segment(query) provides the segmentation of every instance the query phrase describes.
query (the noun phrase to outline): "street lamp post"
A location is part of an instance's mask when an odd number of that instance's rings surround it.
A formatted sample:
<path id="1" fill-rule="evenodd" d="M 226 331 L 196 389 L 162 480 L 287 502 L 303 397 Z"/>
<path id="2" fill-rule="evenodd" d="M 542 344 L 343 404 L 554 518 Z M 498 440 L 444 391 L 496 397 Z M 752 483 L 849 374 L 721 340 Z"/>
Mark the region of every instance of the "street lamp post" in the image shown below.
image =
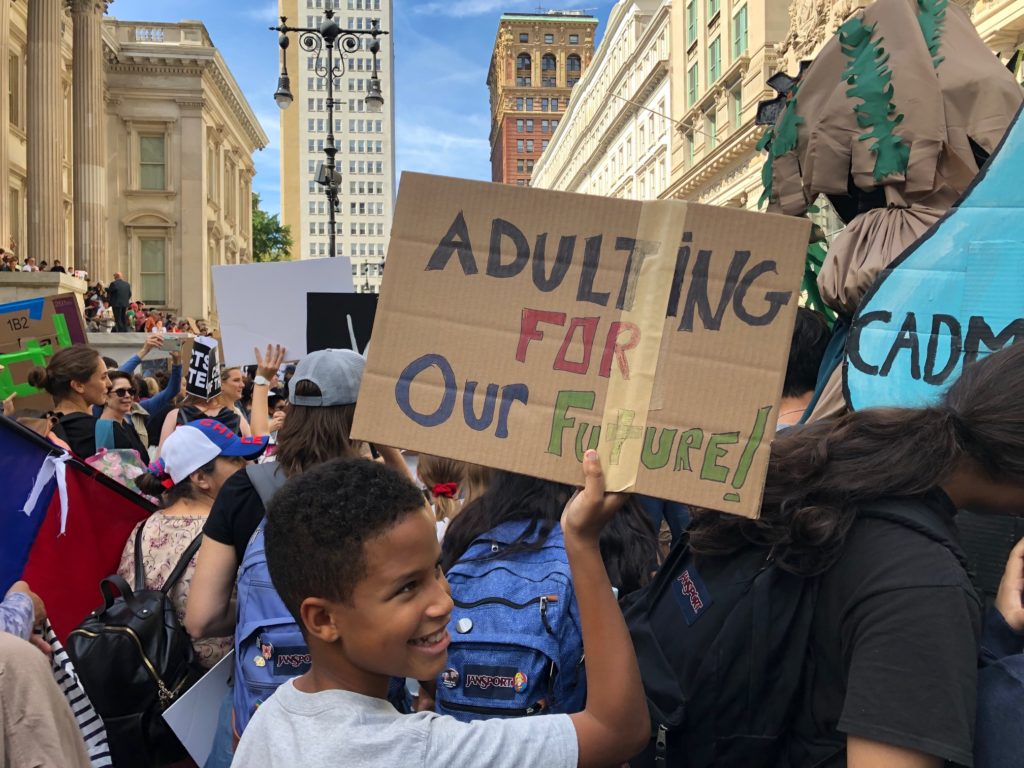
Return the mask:
<path id="1" fill-rule="evenodd" d="M 328 203 L 329 256 L 336 257 L 336 214 L 340 185 L 342 177 L 337 168 L 336 158 L 337 150 L 334 133 L 334 81 L 345 74 L 345 57 L 359 50 L 362 38 L 370 38 L 369 50 L 372 54 L 373 68 L 364 102 L 368 112 L 377 113 L 382 112 L 384 100 L 381 92 L 378 70 L 379 37 L 389 33 L 380 29 L 378 20 L 374 19 L 370 30 L 341 29 L 332 9 L 324 11 L 324 19 L 318 28 L 288 27 L 286 17 L 280 17 L 281 24 L 269 30 L 279 32 L 278 44 L 281 49 L 281 70 L 274 98 L 281 110 L 288 108 L 293 101 L 286 59 L 286 52 L 290 42 L 288 33 L 297 33 L 300 47 L 305 51 L 316 55 L 315 75 L 327 79 L 327 95 L 328 131 L 324 151 L 326 159 L 318 168 L 315 181 L 323 187 Z M 320 54 L 326 46 L 326 63 L 321 63 Z M 337 62 L 334 56 L 337 49 Z"/>

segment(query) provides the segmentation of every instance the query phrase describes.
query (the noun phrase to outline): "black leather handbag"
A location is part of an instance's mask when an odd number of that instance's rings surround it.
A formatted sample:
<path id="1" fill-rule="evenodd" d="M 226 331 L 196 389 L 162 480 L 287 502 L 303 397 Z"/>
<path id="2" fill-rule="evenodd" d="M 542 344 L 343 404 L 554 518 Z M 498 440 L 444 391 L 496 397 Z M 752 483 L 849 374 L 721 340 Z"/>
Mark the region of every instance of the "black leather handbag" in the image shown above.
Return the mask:
<path id="1" fill-rule="evenodd" d="M 161 590 L 146 590 L 142 561 L 141 525 L 135 538 L 135 590 L 119 575 L 107 576 L 99 584 L 105 602 L 69 634 L 65 648 L 96 711 L 104 721 L 114 766 L 158 766 L 184 759 L 186 751 L 162 717 L 162 713 L 200 677 L 202 672 L 195 663 L 191 640 L 180 623 L 169 593 L 185 571 L 200 546 L 202 533 L 194 539 L 179 560 Z"/>

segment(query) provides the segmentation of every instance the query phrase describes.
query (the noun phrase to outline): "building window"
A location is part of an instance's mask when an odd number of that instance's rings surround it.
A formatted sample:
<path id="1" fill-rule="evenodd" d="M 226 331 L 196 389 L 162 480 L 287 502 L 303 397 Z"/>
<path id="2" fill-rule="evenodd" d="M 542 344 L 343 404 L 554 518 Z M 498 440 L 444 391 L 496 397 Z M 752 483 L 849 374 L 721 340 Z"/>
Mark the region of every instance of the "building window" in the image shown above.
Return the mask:
<path id="1" fill-rule="evenodd" d="M 139 140 L 140 154 L 140 188 L 144 190 L 166 190 L 165 165 L 165 136 L 140 136 Z"/>
<path id="2" fill-rule="evenodd" d="M 717 37 L 709 44 L 708 60 L 708 86 L 711 87 L 721 75 L 721 38 Z"/>
<path id="3" fill-rule="evenodd" d="M 541 150 L 542 152 L 546 150 L 549 144 L 549 140 L 545 139 L 544 138 L 541 142 Z"/>
<path id="4" fill-rule="evenodd" d="M 543 134 L 549 132 L 549 121 L 545 119 L 540 121 L 540 129 Z"/>
<path id="5" fill-rule="evenodd" d="M 525 110 L 529 112 L 534 112 L 534 100 L 531 96 L 525 99 Z"/>
<path id="6" fill-rule="evenodd" d="M 742 85 L 737 85 L 735 89 L 731 93 L 731 100 L 733 128 L 738 130 L 742 124 Z"/>
<path id="7" fill-rule="evenodd" d="M 575 45 L 579 44 L 579 38 L 578 34 L 570 34 L 568 37 L 568 43 L 571 45 Z"/>
<path id="8" fill-rule="evenodd" d="M 166 240 L 162 238 L 140 238 L 139 243 L 141 259 L 140 269 L 141 283 L 141 298 L 148 305 L 166 305 Z"/>
<path id="9" fill-rule="evenodd" d="M 720 6 L 720 0 L 708 0 L 708 23 L 710 24 L 715 18 L 718 15 Z"/>
<path id="10" fill-rule="evenodd" d="M 686 38 L 687 46 L 691 45 L 696 41 L 697 35 L 697 11 L 696 0 L 690 0 L 686 6 L 686 19 L 687 27 Z"/>
<path id="11" fill-rule="evenodd" d="M 579 56 L 573 54 L 568 56 L 566 61 L 567 77 L 567 87 L 572 87 L 577 83 L 580 78 L 581 70 L 581 60 Z"/>
<path id="12" fill-rule="evenodd" d="M 19 57 L 13 53 L 9 53 L 9 105 L 10 123 L 24 129 L 24 115 L 21 106 L 21 70 Z"/>
<path id="13" fill-rule="evenodd" d="M 699 90 L 698 79 L 699 81 L 699 70 L 698 63 L 694 62 L 687 71 L 687 106 L 691 107 L 696 103 Z"/>
<path id="14" fill-rule="evenodd" d="M 529 54 L 523 53 L 517 57 L 516 64 L 516 86 L 532 86 L 532 61 Z"/>
<path id="15" fill-rule="evenodd" d="M 524 119 L 516 119 L 516 133 L 524 133 Z"/>
<path id="16" fill-rule="evenodd" d="M 685 134 L 687 153 L 687 161 L 688 167 L 692 167 L 695 159 L 695 141 L 693 131 L 689 131 Z"/>
<path id="17" fill-rule="evenodd" d="M 547 112 L 548 110 L 549 98 L 540 98 L 540 111 Z"/>
<path id="18" fill-rule="evenodd" d="M 534 142 L 531 138 L 526 141 L 526 152 L 531 153 L 534 151 Z"/>
<path id="19" fill-rule="evenodd" d="M 529 34 L 527 33 L 520 33 L 519 36 L 519 42 L 522 43 L 528 43 L 529 41 Z"/>
<path id="20" fill-rule="evenodd" d="M 522 159 L 516 159 L 516 168 L 517 172 L 522 173 L 525 171 L 525 161 Z"/>
<path id="21" fill-rule="evenodd" d="M 706 123 L 707 121 L 707 138 L 709 149 L 714 149 L 717 144 L 717 133 L 718 129 L 717 116 L 717 112 L 713 111 L 707 114 Z"/>
<path id="22" fill-rule="evenodd" d="M 544 44 L 554 44 L 554 35 L 550 33 L 546 33 L 544 36 Z"/>
<path id="23" fill-rule="evenodd" d="M 534 119 L 526 119 L 525 124 L 526 132 L 531 133 L 534 131 Z"/>
<path id="24" fill-rule="evenodd" d="M 551 88 L 556 87 L 557 67 L 555 56 L 551 54 L 545 54 L 542 58 L 542 86 Z"/>
<path id="25" fill-rule="evenodd" d="M 517 153 L 518 152 L 520 153 L 524 152 L 524 140 L 520 139 L 519 138 L 516 142 Z"/>
<path id="26" fill-rule="evenodd" d="M 515 107 L 516 111 L 523 111 L 524 105 L 524 101 L 522 97 L 517 97 L 515 101 Z"/>
<path id="27" fill-rule="evenodd" d="M 557 128 L 559 123 L 559 119 L 555 119 L 551 120 L 551 129 L 553 133 Z"/>
<path id="28" fill-rule="evenodd" d="M 733 16 L 733 60 L 737 59 L 747 51 L 748 43 L 747 16 L 747 6 L 743 5 Z"/>

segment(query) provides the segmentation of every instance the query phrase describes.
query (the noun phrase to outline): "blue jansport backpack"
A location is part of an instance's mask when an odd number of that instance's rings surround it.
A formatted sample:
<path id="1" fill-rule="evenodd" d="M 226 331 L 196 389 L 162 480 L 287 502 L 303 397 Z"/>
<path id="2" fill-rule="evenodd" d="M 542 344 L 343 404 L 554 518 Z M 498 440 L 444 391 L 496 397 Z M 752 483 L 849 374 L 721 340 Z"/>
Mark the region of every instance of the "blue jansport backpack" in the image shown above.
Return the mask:
<path id="1" fill-rule="evenodd" d="M 518 520 L 497 527 L 477 538 L 447 574 L 455 605 L 448 629 L 451 638 L 447 668 L 437 680 L 436 711 L 466 721 L 496 717 L 513 717 L 544 713 L 572 713 L 583 709 L 586 696 L 582 638 L 579 615 L 561 528 L 555 524 L 538 550 L 517 551 L 504 558 L 500 552 L 518 539 L 534 523 Z M 534 541 L 542 534 L 538 531 L 527 540 Z"/>
<path id="2" fill-rule="evenodd" d="M 265 516 L 247 546 L 240 568 L 237 584 L 237 621 L 235 633 L 235 678 L 233 700 L 235 733 L 240 736 L 257 708 L 284 682 L 307 671 L 311 664 L 308 649 L 297 624 L 273 586 L 267 566 L 264 544 Z M 277 463 L 247 466 L 246 471 L 266 508 L 275 491 L 285 483 L 285 477 Z"/>

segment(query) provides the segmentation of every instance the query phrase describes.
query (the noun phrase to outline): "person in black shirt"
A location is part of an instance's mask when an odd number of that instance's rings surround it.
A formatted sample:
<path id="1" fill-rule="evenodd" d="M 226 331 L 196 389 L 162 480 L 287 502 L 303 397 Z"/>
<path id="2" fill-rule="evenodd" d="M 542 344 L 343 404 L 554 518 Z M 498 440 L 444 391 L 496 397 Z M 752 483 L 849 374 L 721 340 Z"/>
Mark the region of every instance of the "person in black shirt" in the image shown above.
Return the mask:
<path id="1" fill-rule="evenodd" d="M 105 404 L 110 385 L 106 366 L 97 350 L 84 344 L 61 349 L 54 353 L 45 369 L 38 367 L 29 372 L 28 382 L 33 386 L 47 391 L 54 400 L 58 421 L 53 431 L 55 435 L 66 442 L 78 457 L 84 459 L 96 454 L 96 427 L 98 419 L 92 414 L 92 406 Z M 117 449 L 134 447 L 123 425 L 113 424 L 113 447 Z"/>
<path id="2" fill-rule="evenodd" d="M 359 446 L 348 438 L 365 361 L 361 356 L 349 350 L 323 350 L 309 355 L 298 364 L 290 391 L 288 416 L 278 435 L 276 461 L 287 479 L 329 459 L 359 456 Z M 193 637 L 225 635 L 233 631 L 235 614 L 231 599 L 237 571 L 248 543 L 265 513 L 265 507 L 244 470 L 229 478 L 218 494 L 204 528 L 204 539 L 200 549 L 185 619 L 185 627 Z M 386 461 L 408 473 L 400 452 L 394 449 L 379 449 Z M 255 389 L 267 388 L 277 366 L 270 368 L 258 368 Z M 265 397 L 265 393 L 257 391 L 254 397 Z"/>
<path id="3" fill-rule="evenodd" d="M 933 525 L 955 546 L 957 509 L 1000 515 L 1020 514 L 1024 503 L 1024 345 L 1014 345 L 968 365 L 936 406 L 914 409 L 876 407 L 784 432 L 773 445 L 760 518 L 755 521 L 705 511 L 694 516 L 690 542 L 698 556 L 725 556 L 749 542 L 772 548 L 777 565 L 798 575 L 820 578 L 804 672 L 804 689 L 779 766 L 893 766 L 919 768 L 972 764 L 981 604 L 955 548 L 902 525 L 858 514 L 874 502 L 923 505 L 934 514 Z"/>

